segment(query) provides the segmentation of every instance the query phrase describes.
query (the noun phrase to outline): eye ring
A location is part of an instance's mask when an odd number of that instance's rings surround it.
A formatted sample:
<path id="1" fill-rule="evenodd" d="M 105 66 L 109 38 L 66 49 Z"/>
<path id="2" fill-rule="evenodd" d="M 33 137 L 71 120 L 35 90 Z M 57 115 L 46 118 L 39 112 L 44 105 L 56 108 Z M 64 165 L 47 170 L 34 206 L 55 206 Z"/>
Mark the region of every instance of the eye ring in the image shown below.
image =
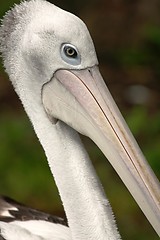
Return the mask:
<path id="1" fill-rule="evenodd" d="M 74 45 L 67 43 L 65 43 L 61 45 L 61 56 L 63 60 L 67 63 L 71 65 L 79 65 L 81 61 L 80 55 L 77 49 Z"/>

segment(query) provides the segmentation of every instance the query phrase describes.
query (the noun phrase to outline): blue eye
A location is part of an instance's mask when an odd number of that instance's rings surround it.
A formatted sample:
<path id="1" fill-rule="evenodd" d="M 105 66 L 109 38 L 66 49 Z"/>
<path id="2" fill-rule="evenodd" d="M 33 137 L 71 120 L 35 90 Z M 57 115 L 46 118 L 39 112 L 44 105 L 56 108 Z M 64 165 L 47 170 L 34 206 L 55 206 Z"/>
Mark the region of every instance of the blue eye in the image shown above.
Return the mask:
<path id="1" fill-rule="evenodd" d="M 65 43 L 67 44 L 63 44 L 61 47 L 61 56 L 63 60 L 69 64 L 74 65 L 79 65 L 81 61 L 79 53 L 75 46 Z"/>
<path id="2" fill-rule="evenodd" d="M 76 49 L 71 46 L 66 46 L 65 44 L 64 48 L 64 52 L 66 56 L 70 58 L 75 58 L 73 59 L 77 58 L 78 53 L 77 53 Z"/>

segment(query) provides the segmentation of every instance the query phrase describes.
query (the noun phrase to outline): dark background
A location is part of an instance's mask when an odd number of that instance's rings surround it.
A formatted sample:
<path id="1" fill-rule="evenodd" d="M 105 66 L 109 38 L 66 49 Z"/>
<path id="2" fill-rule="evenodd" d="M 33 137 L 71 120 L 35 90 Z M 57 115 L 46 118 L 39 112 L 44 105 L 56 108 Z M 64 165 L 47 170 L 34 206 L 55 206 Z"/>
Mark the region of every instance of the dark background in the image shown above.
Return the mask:
<path id="1" fill-rule="evenodd" d="M 56 0 L 53 2 L 60 7 L 74 13 L 82 18 L 87 25 L 93 38 L 96 48 L 102 74 L 113 96 L 150 164 L 160 180 L 160 177 L 160 80 L 160 0 L 107 0 L 87 0 L 89 1 L 64 0 L 60 1 Z M 56 214 L 63 216 L 63 211 L 59 197 L 50 172 L 42 149 L 34 133 L 30 123 L 6 75 L 1 66 L 0 71 L 0 193 L 7 195 L 33 207 Z M 102 154 L 91 141 L 83 137 L 83 140 L 90 154 L 110 201 L 117 219 L 117 223 L 123 239 L 139 240 L 137 239 L 154 240 L 159 239 L 137 205 L 121 182 L 119 178 Z M 0 5 L 0 17 L 17 1 L 12 0 L 1 0 Z"/>

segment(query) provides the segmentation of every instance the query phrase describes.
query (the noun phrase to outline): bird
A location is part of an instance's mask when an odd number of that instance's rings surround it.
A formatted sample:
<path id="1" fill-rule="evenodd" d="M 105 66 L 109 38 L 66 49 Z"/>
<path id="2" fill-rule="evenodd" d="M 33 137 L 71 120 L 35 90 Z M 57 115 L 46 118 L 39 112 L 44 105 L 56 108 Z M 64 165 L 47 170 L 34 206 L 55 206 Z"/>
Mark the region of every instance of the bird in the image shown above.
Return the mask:
<path id="1" fill-rule="evenodd" d="M 62 219 L 58 219 L 24 206 L 6 197 L 0 197 L 0 239 L 11 240 L 23 239 L 28 240 L 42 240 L 46 239 L 65 240 L 116 240 L 121 239 L 110 204 L 108 200 L 90 159 L 79 137 L 79 133 L 92 139 L 104 154 L 118 174 L 144 213 L 159 236 L 160 236 L 160 187 L 159 182 L 143 155 L 104 82 L 99 70 L 99 66 L 93 41 L 87 28 L 83 21 L 73 14 L 61 9 L 45 0 L 28 0 L 16 5 L 4 15 L 0 29 L 0 49 L 5 69 L 14 88 L 31 122 L 35 132 L 44 150 L 50 168 L 57 186 L 67 219 L 66 225 Z"/>
<path id="2" fill-rule="evenodd" d="M 65 219 L 45 213 L 41 211 L 31 208 L 20 203 L 10 198 L 5 196 L 1 196 L 0 199 L 0 221 L 4 222 L 5 223 L 13 223 L 16 221 L 21 221 L 23 225 L 24 221 L 27 225 L 29 222 L 29 227 L 27 227 L 28 231 L 31 226 L 32 223 L 34 227 L 34 233 L 35 235 L 37 230 L 39 234 L 47 239 L 48 239 L 48 235 L 49 236 L 55 239 L 71 239 L 70 233 L 69 232 L 68 225 L 66 219 Z M 56 235 L 57 230 L 59 234 L 59 230 L 61 233 L 61 238 L 59 238 Z M 27 232 L 25 235 L 25 229 L 23 231 L 23 236 L 27 236 Z M 29 232 L 29 239 L 33 239 L 35 238 L 31 238 L 31 234 Z M 5 239 L 0 234 L 0 240 Z M 41 223 L 44 227 L 40 228 Z M 65 238 L 62 237 L 62 234 L 64 234 Z M 38 221 L 38 225 L 36 228 L 36 225 Z M 11 234 L 12 238 L 13 240 L 13 234 L 12 236 Z M 17 235 L 14 238 L 16 239 Z M 25 228 L 25 224 L 24 227 Z"/>

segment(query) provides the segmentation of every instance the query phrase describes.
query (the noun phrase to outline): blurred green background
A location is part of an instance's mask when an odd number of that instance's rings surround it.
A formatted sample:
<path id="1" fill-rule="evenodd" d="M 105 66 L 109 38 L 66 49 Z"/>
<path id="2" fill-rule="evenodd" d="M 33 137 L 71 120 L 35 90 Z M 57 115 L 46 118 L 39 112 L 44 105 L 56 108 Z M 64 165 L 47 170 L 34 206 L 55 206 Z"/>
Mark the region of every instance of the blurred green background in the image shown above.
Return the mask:
<path id="1" fill-rule="evenodd" d="M 91 0 L 86 1 L 66 0 L 55 0 L 54 3 L 60 7 L 72 12 L 81 17 L 86 23 L 92 35 L 96 48 L 102 74 L 113 96 L 150 164 L 160 180 L 160 67 L 160 0 L 138 0 Z M 63 209 L 43 151 L 34 133 L 30 123 L 1 65 L 0 70 L 0 193 L 7 195 L 33 207 L 56 214 L 63 216 Z M 84 143 L 93 161 L 111 204 L 116 217 L 118 226 L 123 239 L 139 240 L 137 239 L 154 240 L 159 239 L 135 202 L 128 192 L 119 178 L 110 165 L 105 159 L 103 155 L 91 141 L 83 137 Z M 15 3 L 20 1 L 8 0 L 1 0 L 0 7 L 0 17 Z"/>

